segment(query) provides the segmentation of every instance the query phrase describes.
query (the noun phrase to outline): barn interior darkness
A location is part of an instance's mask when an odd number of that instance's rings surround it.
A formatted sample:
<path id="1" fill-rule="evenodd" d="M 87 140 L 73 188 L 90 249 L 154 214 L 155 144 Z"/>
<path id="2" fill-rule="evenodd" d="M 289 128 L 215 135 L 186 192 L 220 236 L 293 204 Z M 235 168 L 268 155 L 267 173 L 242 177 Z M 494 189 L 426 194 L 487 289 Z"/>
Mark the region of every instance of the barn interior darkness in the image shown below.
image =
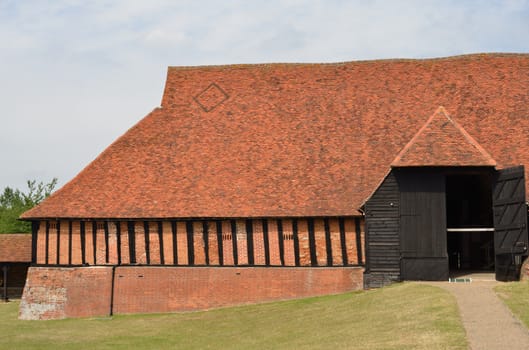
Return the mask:
<path id="1" fill-rule="evenodd" d="M 450 271 L 467 270 L 494 270 L 494 239 L 492 205 L 492 179 L 490 173 L 481 173 L 477 174 L 465 174 L 447 175 L 446 180 L 447 246 Z"/>

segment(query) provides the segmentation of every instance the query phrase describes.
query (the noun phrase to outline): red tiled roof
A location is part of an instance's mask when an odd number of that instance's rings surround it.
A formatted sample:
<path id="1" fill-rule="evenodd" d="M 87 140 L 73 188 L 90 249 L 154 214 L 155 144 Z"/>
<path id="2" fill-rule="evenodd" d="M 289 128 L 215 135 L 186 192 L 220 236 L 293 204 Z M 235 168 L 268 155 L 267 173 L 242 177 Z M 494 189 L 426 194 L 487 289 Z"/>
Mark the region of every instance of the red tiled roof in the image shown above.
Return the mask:
<path id="1" fill-rule="evenodd" d="M 390 166 L 397 167 L 430 166 L 495 166 L 496 162 L 490 156 L 466 131 L 449 116 L 443 107 L 439 107 L 436 111 L 397 156 Z"/>
<path id="2" fill-rule="evenodd" d="M 0 262 L 31 262 L 31 234 L 0 234 Z"/>
<path id="3" fill-rule="evenodd" d="M 38 206 L 24 214 L 22 218 L 146 218 L 320 216 L 353 215 L 390 169 L 391 163 L 426 123 L 438 106 L 444 105 L 454 123 L 447 129 L 461 138 L 454 130 L 464 130 L 470 136 L 459 144 L 467 152 L 471 145 L 481 145 L 483 152 L 473 150 L 470 158 L 484 160 L 487 153 L 502 167 L 529 163 L 529 54 L 481 54 L 439 59 L 366 61 L 332 64 L 275 64 L 169 68 L 162 104 L 117 140 L 72 180 Z M 428 165 L 461 164 L 459 156 L 437 152 Z M 402 161 L 410 161 L 418 155 L 411 144 Z M 417 147 L 425 145 L 419 138 L 414 142 Z"/>

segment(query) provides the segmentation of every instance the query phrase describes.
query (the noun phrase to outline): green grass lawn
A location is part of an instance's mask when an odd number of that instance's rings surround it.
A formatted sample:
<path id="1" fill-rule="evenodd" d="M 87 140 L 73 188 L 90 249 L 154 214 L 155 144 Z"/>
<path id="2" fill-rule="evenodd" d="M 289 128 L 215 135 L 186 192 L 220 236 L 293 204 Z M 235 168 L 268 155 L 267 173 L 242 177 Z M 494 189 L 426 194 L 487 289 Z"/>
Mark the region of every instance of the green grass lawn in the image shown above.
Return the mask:
<path id="1" fill-rule="evenodd" d="M 516 316 L 529 328 L 529 282 L 525 281 L 526 282 L 514 282 L 502 284 L 494 288 L 498 295 L 505 303 Z"/>
<path id="2" fill-rule="evenodd" d="M 72 319 L 53 321 L 21 321 L 17 319 L 18 301 L 0 305 L 0 349 L 209 349 L 425 349 L 466 349 L 467 345 L 463 327 L 457 312 L 455 300 L 450 294 L 438 288 L 421 284 L 403 283 L 381 289 L 299 300 L 213 310 L 204 312 L 119 316 L 101 319 Z"/>

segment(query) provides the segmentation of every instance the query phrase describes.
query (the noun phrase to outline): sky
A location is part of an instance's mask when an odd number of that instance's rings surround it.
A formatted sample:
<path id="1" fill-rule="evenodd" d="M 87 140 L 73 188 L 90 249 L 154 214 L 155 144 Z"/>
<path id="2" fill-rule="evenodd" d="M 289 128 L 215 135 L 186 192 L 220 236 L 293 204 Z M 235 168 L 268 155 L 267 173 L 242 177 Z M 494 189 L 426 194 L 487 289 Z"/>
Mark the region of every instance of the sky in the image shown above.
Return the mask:
<path id="1" fill-rule="evenodd" d="M 497 1 L 444 0 L 440 1 L 281 0 L 166 1 L 162 0 L 85 1 L 69 0 L 0 0 L 0 190 L 7 186 L 25 190 L 27 179 L 48 182 L 56 176 L 62 187 L 103 151 L 106 147 L 160 104 L 168 66 L 184 66 L 274 62 L 332 62 L 392 58 L 426 58 L 488 52 L 529 53 L 529 0 Z"/>

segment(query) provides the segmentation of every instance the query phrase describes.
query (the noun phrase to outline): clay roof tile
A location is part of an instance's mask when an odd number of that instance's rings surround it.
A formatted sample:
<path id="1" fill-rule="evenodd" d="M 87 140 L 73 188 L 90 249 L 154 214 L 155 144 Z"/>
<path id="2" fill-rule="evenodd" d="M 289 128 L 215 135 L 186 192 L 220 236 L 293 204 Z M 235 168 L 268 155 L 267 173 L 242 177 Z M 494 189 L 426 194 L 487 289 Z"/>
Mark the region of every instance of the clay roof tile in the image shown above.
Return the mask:
<path id="1" fill-rule="evenodd" d="M 529 54 L 480 54 L 439 59 L 362 61 L 333 64 L 278 64 L 169 68 L 161 108 L 156 109 L 117 140 L 73 179 L 38 206 L 23 214 L 24 219 L 49 218 L 111 218 L 274 217 L 358 215 L 358 208 L 375 189 L 393 165 L 482 165 L 502 167 L 529 163 Z M 432 113 L 440 105 L 444 105 L 451 116 L 442 110 Z"/>
<path id="2" fill-rule="evenodd" d="M 397 156 L 391 164 L 392 167 L 436 166 L 495 166 L 496 162 L 492 158 L 456 121 L 452 119 L 441 105 L 427 121 L 424 125 Z"/>

